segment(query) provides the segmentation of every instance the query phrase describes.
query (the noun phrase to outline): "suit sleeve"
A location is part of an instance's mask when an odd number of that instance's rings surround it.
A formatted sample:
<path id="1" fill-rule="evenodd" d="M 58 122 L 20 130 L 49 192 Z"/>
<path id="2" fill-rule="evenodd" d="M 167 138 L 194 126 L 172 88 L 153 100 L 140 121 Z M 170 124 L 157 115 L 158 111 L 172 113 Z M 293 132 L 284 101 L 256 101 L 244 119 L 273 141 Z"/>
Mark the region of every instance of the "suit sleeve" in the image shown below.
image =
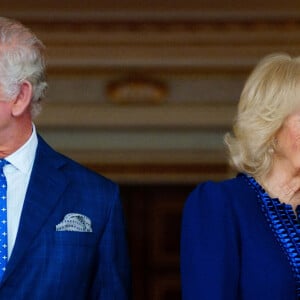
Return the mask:
<path id="1" fill-rule="evenodd" d="M 205 300 L 231 300 L 238 299 L 239 257 L 239 251 L 238 232 L 230 200 L 227 193 L 222 189 L 221 184 L 209 182 L 198 186 L 189 197 L 186 202 L 183 214 L 181 240 L 181 275 L 183 300 L 194 300 L 198 299 Z"/>
<path id="2" fill-rule="evenodd" d="M 92 292 L 92 299 L 95 300 L 118 300 L 126 300 L 131 298 L 131 274 L 127 243 L 126 237 L 124 217 L 118 188 L 116 188 L 115 198 L 114 198 L 106 227 L 100 241 L 98 253 L 99 259 L 96 276 L 94 282 Z"/>

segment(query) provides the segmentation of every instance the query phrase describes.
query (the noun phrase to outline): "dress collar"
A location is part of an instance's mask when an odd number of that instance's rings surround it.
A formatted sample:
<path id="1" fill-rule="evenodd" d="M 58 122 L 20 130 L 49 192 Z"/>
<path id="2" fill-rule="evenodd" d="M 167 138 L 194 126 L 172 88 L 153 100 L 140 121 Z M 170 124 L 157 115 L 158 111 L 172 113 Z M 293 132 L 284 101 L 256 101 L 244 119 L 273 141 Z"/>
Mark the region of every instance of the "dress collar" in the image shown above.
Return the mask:
<path id="1" fill-rule="evenodd" d="M 278 198 L 271 198 L 259 183 L 252 177 L 245 174 L 241 174 L 245 179 L 250 187 L 256 192 L 258 201 L 262 211 L 274 235 L 290 264 L 296 281 L 296 287 L 297 299 L 300 299 L 300 225 L 291 205 L 280 202 Z M 296 211 L 299 211 L 298 207 Z"/>

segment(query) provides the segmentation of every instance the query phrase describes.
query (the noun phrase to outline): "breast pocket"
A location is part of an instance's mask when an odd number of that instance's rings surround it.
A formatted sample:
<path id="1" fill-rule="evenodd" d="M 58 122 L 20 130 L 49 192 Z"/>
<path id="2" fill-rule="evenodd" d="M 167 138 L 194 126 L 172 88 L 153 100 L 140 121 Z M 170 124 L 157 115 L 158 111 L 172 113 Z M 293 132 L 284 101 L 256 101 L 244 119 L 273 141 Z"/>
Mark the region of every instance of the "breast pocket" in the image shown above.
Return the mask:
<path id="1" fill-rule="evenodd" d="M 88 285 L 87 281 L 91 278 L 98 260 L 98 238 L 96 234 L 92 232 L 57 231 L 52 234 L 52 241 L 48 249 L 46 245 L 44 247 L 44 251 L 45 255 L 43 264 L 45 265 L 44 269 L 49 272 L 48 277 L 58 281 L 58 280 L 65 284 L 61 288 L 72 287 L 78 287 L 84 285 Z M 55 269 L 47 267 L 55 265 Z M 53 274 L 55 271 L 55 277 Z"/>
<path id="2" fill-rule="evenodd" d="M 54 243 L 57 245 L 63 245 L 67 246 L 68 245 L 76 247 L 77 246 L 84 246 L 89 247 L 96 246 L 97 242 L 97 238 L 95 234 L 92 232 L 84 232 L 64 231 L 56 231 L 54 235 Z"/>

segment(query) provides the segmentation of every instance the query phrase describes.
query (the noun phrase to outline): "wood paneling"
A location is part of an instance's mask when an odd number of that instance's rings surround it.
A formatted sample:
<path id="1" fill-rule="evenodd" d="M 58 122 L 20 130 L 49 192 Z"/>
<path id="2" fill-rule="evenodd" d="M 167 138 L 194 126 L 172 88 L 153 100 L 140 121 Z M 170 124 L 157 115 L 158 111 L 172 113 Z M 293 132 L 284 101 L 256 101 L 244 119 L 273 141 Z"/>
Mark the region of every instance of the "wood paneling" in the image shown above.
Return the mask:
<path id="1" fill-rule="evenodd" d="M 136 186 L 124 185 L 120 188 L 123 196 L 128 225 L 133 271 L 133 277 L 134 299 L 149 300 L 172 300 L 181 298 L 179 266 L 179 246 L 180 234 L 181 214 L 183 205 L 186 198 L 193 188 L 193 185 L 165 185 L 158 184 L 154 185 L 140 185 Z"/>

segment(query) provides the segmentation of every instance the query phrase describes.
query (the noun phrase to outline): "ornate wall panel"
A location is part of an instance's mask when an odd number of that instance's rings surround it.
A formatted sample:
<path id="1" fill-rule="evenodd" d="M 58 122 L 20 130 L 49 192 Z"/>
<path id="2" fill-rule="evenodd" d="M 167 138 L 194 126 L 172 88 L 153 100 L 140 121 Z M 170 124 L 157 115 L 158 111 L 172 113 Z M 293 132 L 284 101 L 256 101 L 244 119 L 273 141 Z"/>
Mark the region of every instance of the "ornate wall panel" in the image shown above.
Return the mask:
<path id="1" fill-rule="evenodd" d="M 222 136 L 231 126 L 237 101 L 246 77 L 259 58 L 271 52 L 288 52 L 294 55 L 300 54 L 300 18 L 298 1 L 285 1 L 284 5 L 279 1 L 253 1 L 249 2 L 233 1 L 132 1 L 71 1 L 27 1 L 14 1 L 1 1 L 1 10 L 4 15 L 19 18 L 34 29 L 48 47 L 49 92 L 43 115 L 37 120 L 40 131 L 55 147 L 78 160 L 102 170 L 122 182 L 161 180 L 165 182 L 180 182 L 184 177 L 169 170 L 173 167 L 188 166 L 190 173 L 185 175 L 187 181 L 196 183 L 202 176 L 202 164 L 226 164 Z M 228 176 L 228 169 L 222 167 L 222 173 L 209 175 L 214 178 Z"/>
<path id="2" fill-rule="evenodd" d="M 135 186 L 123 186 L 121 190 L 124 198 L 124 203 L 128 219 L 130 243 L 130 247 L 132 255 L 132 261 L 134 272 L 133 277 L 134 299 L 148 300 L 169 300 L 180 299 L 179 253 L 179 247 L 181 216 L 184 201 L 192 189 L 193 185 L 159 185 Z"/>

